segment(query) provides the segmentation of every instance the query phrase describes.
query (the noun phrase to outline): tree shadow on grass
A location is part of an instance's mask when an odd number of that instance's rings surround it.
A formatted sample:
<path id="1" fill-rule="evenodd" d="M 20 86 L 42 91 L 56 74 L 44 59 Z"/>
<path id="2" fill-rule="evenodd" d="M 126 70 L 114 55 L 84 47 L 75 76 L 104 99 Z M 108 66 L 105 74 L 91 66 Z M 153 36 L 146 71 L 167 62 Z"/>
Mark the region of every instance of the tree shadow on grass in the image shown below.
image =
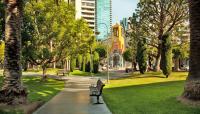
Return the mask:
<path id="1" fill-rule="evenodd" d="M 145 76 L 140 75 L 136 75 L 134 76 L 126 76 L 118 78 L 114 78 L 113 80 L 119 80 L 128 79 L 132 79 L 145 78 L 167 78 L 165 76 L 155 75 L 143 75 Z"/>
<path id="2" fill-rule="evenodd" d="M 44 82 L 40 80 L 42 79 L 41 78 L 29 77 L 25 77 L 23 80 L 24 84 L 28 89 L 29 93 L 28 95 L 28 99 L 31 101 L 36 101 L 40 100 L 45 101 L 45 102 L 49 100 L 64 88 L 64 83 L 65 82 L 51 79 L 46 79 L 48 80 Z"/>

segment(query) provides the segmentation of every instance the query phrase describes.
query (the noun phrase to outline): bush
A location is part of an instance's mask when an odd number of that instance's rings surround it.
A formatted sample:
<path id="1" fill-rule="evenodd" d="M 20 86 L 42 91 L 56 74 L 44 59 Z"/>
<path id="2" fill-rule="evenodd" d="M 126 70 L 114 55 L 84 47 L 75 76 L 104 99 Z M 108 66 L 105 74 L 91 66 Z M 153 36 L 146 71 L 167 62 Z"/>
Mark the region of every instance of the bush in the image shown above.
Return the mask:
<path id="1" fill-rule="evenodd" d="M 93 73 L 98 73 L 99 67 L 99 54 L 96 52 L 94 52 L 93 63 Z"/>
<path id="2" fill-rule="evenodd" d="M 106 49 L 103 47 L 99 47 L 94 50 L 99 54 L 99 56 L 101 59 L 106 58 Z"/>
<path id="3" fill-rule="evenodd" d="M 147 58 L 148 60 L 147 53 L 147 48 L 146 39 L 143 39 L 138 42 L 137 51 L 137 61 L 139 65 L 139 70 L 141 74 L 144 74 L 146 72 L 147 66 Z"/>
<path id="4" fill-rule="evenodd" d="M 70 66 L 70 70 L 72 73 L 75 68 L 76 66 L 76 58 L 71 58 Z"/>
<path id="5" fill-rule="evenodd" d="M 162 46 L 161 61 L 161 68 L 163 73 L 166 77 L 167 79 L 170 74 L 171 74 L 172 70 L 172 48 L 171 41 L 171 37 L 169 37 L 169 34 L 167 34 L 163 36 L 162 39 Z"/>

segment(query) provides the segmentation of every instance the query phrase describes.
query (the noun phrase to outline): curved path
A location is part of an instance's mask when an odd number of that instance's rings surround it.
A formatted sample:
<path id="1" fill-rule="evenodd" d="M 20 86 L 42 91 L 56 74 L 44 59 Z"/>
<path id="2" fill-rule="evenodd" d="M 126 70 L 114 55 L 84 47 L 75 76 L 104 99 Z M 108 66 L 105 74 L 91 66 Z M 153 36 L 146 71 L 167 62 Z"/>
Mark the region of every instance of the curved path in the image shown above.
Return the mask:
<path id="1" fill-rule="evenodd" d="M 35 112 L 32 114 L 111 114 L 111 113 L 104 102 L 104 104 L 95 105 L 94 103 L 96 102 L 96 97 L 90 97 L 89 94 L 89 86 L 94 83 L 95 83 L 97 79 L 94 78 L 92 79 L 88 77 L 79 77 L 75 76 L 77 77 L 67 77 L 66 87 L 65 87 L 63 91 L 62 91 L 53 98 L 48 102 L 41 107 Z M 103 100 L 101 97 L 100 102 L 103 102 Z"/>

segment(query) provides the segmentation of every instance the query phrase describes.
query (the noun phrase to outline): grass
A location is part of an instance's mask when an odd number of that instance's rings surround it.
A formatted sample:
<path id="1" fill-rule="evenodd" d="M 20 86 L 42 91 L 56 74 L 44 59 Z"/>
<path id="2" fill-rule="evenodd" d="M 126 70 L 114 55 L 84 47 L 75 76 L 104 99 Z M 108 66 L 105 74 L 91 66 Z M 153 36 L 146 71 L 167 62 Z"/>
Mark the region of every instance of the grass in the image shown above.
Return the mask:
<path id="1" fill-rule="evenodd" d="M 85 72 L 78 70 L 74 70 L 74 71 L 69 74 L 71 75 L 84 76 L 91 76 L 91 73 L 89 72 Z"/>
<path id="2" fill-rule="evenodd" d="M 72 72 L 70 72 L 70 75 L 75 76 L 91 76 L 90 72 L 84 72 L 79 70 L 75 70 Z M 24 74 L 24 75 L 32 73 L 37 73 L 42 75 L 42 70 L 38 70 L 28 69 L 28 71 L 22 73 Z M 56 75 L 58 70 L 60 69 L 58 69 L 48 68 L 46 72 L 46 74 Z"/>
<path id="3" fill-rule="evenodd" d="M 39 70 L 33 69 L 28 69 L 27 71 L 23 72 L 25 75 L 31 73 L 37 73 L 42 75 L 42 70 L 40 68 Z M 58 69 L 57 68 L 53 69 L 55 68 L 47 68 L 46 73 L 46 74 L 50 74 L 55 75 L 57 73 Z"/>
<path id="4" fill-rule="evenodd" d="M 38 77 L 23 77 L 23 82 L 26 87 L 27 87 L 29 95 L 28 93 L 28 99 L 31 103 L 32 102 L 40 100 L 47 102 L 48 101 L 64 88 L 64 82 L 62 81 L 52 80 L 54 79 L 48 79 L 46 82 L 42 82 L 40 78 Z M 0 114 L 21 114 L 21 112 L 15 109 L 13 110 L 4 109 L 6 110 L 0 110 Z M 3 78 L 1 75 L 0 78 L 0 88 L 2 84 L 2 80 Z"/>
<path id="5" fill-rule="evenodd" d="M 113 113 L 114 114 L 197 114 L 200 112 L 200 108 L 189 107 L 178 102 L 176 98 L 181 95 L 182 91 L 183 93 L 184 81 L 187 76 L 187 72 L 178 72 L 172 73 L 172 75 L 167 79 L 160 73 L 155 73 L 151 72 L 146 74 L 142 75 L 138 73 L 132 76 L 127 78 L 123 78 L 116 80 L 111 80 L 109 85 L 106 86 L 104 90 L 104 99 L 110 109 Z"/>
<path id="6" fill-rule="evenodd" d="M 70 75 L 75 76 L 91 76 L 91 73 L 89 72 L 84 72 L 79 70 L 75 70 L 72 72 L 70 72 Z M 107 73 L 105 72 L 100 72 L 98 73 L 94 74 L 96 73 L 92 73 L 93 76 L 99 76 L 104 77 L 102 76 L 107 76 Z"/>
<path id="7" fill-rule="evenodd" d="M 35 101 L 41 100 L 46 102 L 47 101 L 49 100 L 64 88 L 64 82 L 62 81 L 58 81 L 53 79 L 49 79 L 45 82 L 42 82 L 40 78 L 30 77 L 25 77 L 24 76 L 23 81 L 25 85 L 28 89 L 29 94 L 28 95 L 28 100 L 32 102 Z"/>
<path id="8" fill-rule="evenodd" d="M 75 76 L 91 76 L 91 73 L 90 72 L 84 72 L 79 70 L 75 70 L 72 72 L 70 72 L 70 75 Z M 28 70 L 23 72 L 23 75 L 37 74 L 42 75 L 42 71 L 40 68 L 39 70 L 33 69 L 28 69 Z M 57 75 L 57 71 L 60 69 L 55 68 L 57 69 L 51 68 L 47 68 L 46 73 L 47 74 L 53 75 Z M 103 73 L 98 73 L 96 74 L 92 73 L 94 76 L 105 76 L 108 74 L 105 72 Z M 0 70 L 0 74 L 2 74 L 3 70 Z"/>

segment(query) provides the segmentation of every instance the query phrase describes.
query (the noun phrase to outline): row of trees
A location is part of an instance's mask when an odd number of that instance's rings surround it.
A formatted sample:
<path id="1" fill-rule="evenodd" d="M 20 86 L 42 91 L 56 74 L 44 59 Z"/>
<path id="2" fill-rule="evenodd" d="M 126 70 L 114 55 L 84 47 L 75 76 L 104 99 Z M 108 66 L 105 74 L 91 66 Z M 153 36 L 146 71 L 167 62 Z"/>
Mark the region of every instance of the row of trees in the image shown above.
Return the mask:
<path id="1" fill-rule="evenodd" d="M 154 71 L 158 71 L 162 70 L 166 77 L 170 75 L 172 68 L 172 58 L 177 60 L 180 58 L 188 58 L 189 48 L 189 40 L 185 39 L 189 37 L 183 36 L 187 33 L 188 27 L 188 6 L 186 1 L 184 0 L 168 1 L 170 0 L 141 0 L 138 5 L 138 8 L 134 14 L 133 12 L 133 16 L 129 18 L 130 22 L 131 32 L 130 31 L 126 33 L 126 37 L 130 37 L 129 46 L 132 58 L 131 61 L 136 68 L 136 62 L 138 63 L 139 67 L 141 73 L 144 73 L 147 69 L 147 68 L 151 69 L 153 67 Z M 153 61 L 154 62 L 154 66 L 151 65 Z M 149 65 L 147 67 L 147 60 Z M 182 47 L 185 47 L 183 51 Z M 171 53 L 173 49 L 173 54 Z"/>
<path id="2" fill-rule="evenodd" d="M 1 16 L 5 12 L 7 14 L 0 17 L 0 27 L 2 28 L 0 32 L 1 38 L 0 46 L 1 50 L 5 50 L 5 54 L 1 54 L 1 64 L 4 57 L 4 80 L 2 89 L 0 92 L 0 102 L 10 104 L 21 104 L 26 102 L 27 98 L 27 91 L 24 87 L 21 81 L 22 72 L 22 68 L 27 70 L 27 64 L 38 65 L 42 67 L 43 71 L 43 79 L 45 79 L 45 72 L 47 67 L 56 62 L 60 62 L 64 63 L 68 60 L 71 60 L 73 64 L 74 62 L 73 58 L 75 58 L 79 55 L 84 55 L 88 54 L 94 58 L 94 67 L 98 62 L 98 54 L 94 51 L 96 47 L 96 40 L 92 30 L 89 27 L 86 21 L 82 19 L 75 20 L 75 10 L 74 6 L 63 1 L 41 0 L 31 1 L 16 0 L 18 1 L 7 1 L 1 2 L 0 6 Z M 96 66 L 93 70 L 97 70 Z M 65 68 L 64 66 L 61 67 Z"/>
<path id="3" fill-rule="evenodd" d="M 15 0 L 11 1 L 7 0 L 9 1 L 4 1 L 6 7 L 4 8 L 6 12 L 5 31 L 5 54 L 4 75 L 5 77 L 2 89 L 0 92 L 0 102 L 10 104 L 20 104 L 25 103 L 27 98 L 27 94 L 26 90 L 23 86 L 21 79 L 22 72 L 21 67 L 21 32 L 23 12 L 23 0 Z M 190 14 L 191 40 L 190 45 L 191 43 L 190 54 L 190 71 L 185 88 L 185 92 L 183 93 L 183 97 L 188 99 L 195 100 L 200 100 L 199 83 L 199 75 L 200 63 L 199 59 L 200 55 L 199 56 L 200 40 L 200 24 L 199 20 L 200 16 L 199 14 L 200 8 L 200 1 L 190 0 L 189 2 Z M 157 41 L 158 45 L 156 46 L 160 46 L 163 48 L 158 48 L 162 51 L 168 44 L 168 39 L 167 41 L 168 36 L 165 34 L 159 34 L 161 33 L 165 33 L 169 34 L 174 26 L 180 21 L 174 21 L 166 23 L 165 21 L 168 20 L 168 16 L 172 19 L 178 20 L 180 19 L 179 14 L 184 14 L 182 6 L 185 6 L 184 2 L 179 2 L 182 0 L 172 1 L 164 0 L 160 0 L 159 2 L 155 0 L 151 0 L 150 3 L 156 2 L 148 7 L 159 5 L 158 7 L 154 7 L 154 9 L 150 9 L 147 11 L 158 11 L 158 13 L 154 16 L 159 15 L 157 16 L 161 18 L 156 19 L 155 17 L 151 17 L 150 14 L 148 18 L 153 19 L 152 22 L 157 21 L 159 22 L 159 26 L 154 25 L 146 24 L 150 26 L 144 27 L 149 29 L 153 31 L 158 34 L 151 34 L 147 36 L 153 35 L 157 36 L 158 35 L 160 39 Z M 60 34 L 55 34 L 63 36 L 60 31 L 64 28 L 62 27 L 56 30 Z M 42 53 L 46 52 L 49 49 L 44 49 L 42 45 L 39 49 L 42 48 Z M 60 1 L 56 0 L 55 3 L 56 3 L 55 7 L 59 6 Z M 167 7 L 163 7 L 166 5 L 162 3 L 172 3 Z M 158 29 L 150 29 L 152 27 L 158 27 Z M 166 26 L 171 29 L 162 29 Z M 144 39 L 151 38 L 158 38 L 156 37 L 148 37 Z M 36 14 L 41 13 L 34 10 Z M 42 31 L 48 29 L 44 27 Z M 46 7 L 41 7 L 39 8 L 46 9 Z M 43 54 L 40 58 L 47 55 Z M 44 33 L 42 37 L 46 37 Z M 157 54 L 159 54 L 159 50 L 157 50 Z M 170 30 L 166 32 L 163 30 Z M 149 1 L 141 1 L 143 2 L 147 2 Z M 179 4 L 173 4 L 177 2 Z M 174 7 L 168 7 L 172 5 Z M 169 11 L 168 9 L 174 9 Z M 170 25 L 174 25 L 171 28 Z M 141 33 L 140 29 L 138 33 Z M 139 34 L 136 32 L 136 36 Z M 40 22 L 42 19 L 39 18 Z M 164 14 L 169 14 L 167 16 Z M 37 27 L 35 28 L 42 29 Z M 168 50 L 169 48 L 165 48 Z M 162 57 L 160 52 L 160 56 Z M 143 34 L 146 35 L 147 33 Z M 139 37 L 134 37 L 137 38 Z M 66 51 L 69 52 L 71 51 Z"/>
<path id="4" fill-rule="evenodd" d="M 200 14 L 199 15 L 200 7 L 200 1 L 192 0 L 187 1 L 183 0 L 177 0 L 173 1 L 169 0 L 140 0 L 140 2 L 138 5 L 139 8 L 136 13 L 134 13 L 132 18 L 130 18 L 132 31 L 126 34 L 131 37 L 130 44 L 130 50 L 127 51 L 125 55 L 132 55 L 132 60 L 134 64 L 136 60 L 135 57 L 139 55 L 141 60 L 136 59 L 140 66 L 140 72 L 143 73 L 143 71 L 141 71 L 143 64 L 140 65 L 140 62 L 146 63 L 147 59 L 145 58 L 146 53 L 142 53 L 142 55 L 140 55 L 143 49 L 143 52 L 147 51 L 147 54 L 150 58 L 151 56 L 156 59 L 154 70 L 159 71 L 160 67 L 167 78 L 171 74 L 171 69 L 172 57 L 175 61 L 175 70 L 178 70 L 179 63 L 178 59 L 183 58 L 190 58 L 189 65 L 189 74 L 185 86 L 184 91 L 180 98 L 181 101 L 188 103 L 188 99 L 192 103 L 197 101 L 198 104 L 200 97 L 200 74 L 200 63 L 199 59 L 200 55 L 199 51 L 200 47 L 200 20 L 199 22 Z M 141 45 L 141 41 L 146 40 L 146 45 Z M 189 29 L 188 24 L 190 22 L 190 32 L 186 31 Z M 190 33 L 190 39 L 185 38 L 185 33 L 188 38 Z M 187 21 L 189 16 L 189 22 Z M 148 48 L 145 48 L 147 44 Z M 189 11 L 188 8 L 188 3 L 189 5 Z M 188 10 L 189 12 L 190 15 L 188 15 Z"/>
<path id="5" fill-rule="evenodd" d="M 98 73 L 99 69 L 99 52 L 98 54 L 95 50 L 94 52 L 91 53 L 93 54 L 88 53 L 84 54 L 79 54 L 75 57 L 71 58 L 71 62 L 70 69 L 73 73 L 73 70 L 76 68 L 80 68 L 78 69 L 85 72 L 89 72 Z"/>
<path id="6" fill-rule="evenodd" d="M 54 63 L 60 61 L 66 62 L 66 59 L 73 58 L 75 57 L 77 53 L 81 53 L 89 51 L 89 46 L 93 44 L 95 40 L 92 34 L 92 30 L 88 26 L 86 22 L 82 19 L 78 20 L 75 20 L 75 10 L 73 6 L 64 2 L 65 1 L 60 1 L 59 5 L 54 4 L 54 2 L 50 0 L 45 1 L 30 1 L 26 3 L 24 12 L 25 18 L 24 17 L 25 26 L 22 33 L 23 48 L 22 51 L 24 67 L 26 67 L 27 62 L 36 65 L 41 65 L 43 72 L 43 76 L 45 76 L 45 71 L 47 67 L 50 63 Z"/>

